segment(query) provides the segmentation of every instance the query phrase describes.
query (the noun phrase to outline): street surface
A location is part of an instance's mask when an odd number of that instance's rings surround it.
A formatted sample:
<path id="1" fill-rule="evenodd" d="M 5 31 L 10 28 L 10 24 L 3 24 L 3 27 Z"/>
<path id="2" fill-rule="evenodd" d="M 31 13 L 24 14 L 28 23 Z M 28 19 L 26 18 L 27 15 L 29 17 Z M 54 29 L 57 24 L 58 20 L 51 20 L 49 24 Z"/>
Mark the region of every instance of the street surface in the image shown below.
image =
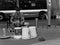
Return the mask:
<path id="1" fill-rule="evenodd" d="M 60 44 L 60 26 L 56 26 L 56 27 L 55 26 L 48 27 L 46 26 L 47 25 L 47 21 L 46 22 L 45 21 L 41 21 L 41 22 L 39 21 L 40 23 L 39 23 L 39 26 L 37 30 L 38 33 L 38 37 L 34 39 L 30 39 L 30 40 L 22 40 L 20 39 L 20 40 L 10 40 L 10 39 L 6 39 L 6 40 L 0 40 L 0 45 L 40 45 L 41 44 L 41 45 L 47 45 L 48 44 L 48 45 L 50 44 L 50 45 L 55 45 L 56 44 L 57 45 L 58 44 L 59 45 Z M 2 35 L 3 32 L 2 32 L 2 28 L 3 28 L 8 26 L 6 26 L 6 23 L 5 22 L 2 22 L 0 23 L 0 35 Z M 41 41 L 38 41 L 38 38 L 42 37 L 45 38 L 46 41 L 41 42 Z M 32 20 L 29 20 L 29 21 L 31 25 L 35 25 L 35 21 Z M 52 21 L 53 22 L 53 24 L 56 23 L 56 22 Z M 57 24 L 59 24 L 59 22 L 57 22 Z M 42 23 L 43 22 L 43 24 Z M 44 25 L 42 26 L 42 25 Z M 2 32 L 2 33 L 1 33 Z"/>

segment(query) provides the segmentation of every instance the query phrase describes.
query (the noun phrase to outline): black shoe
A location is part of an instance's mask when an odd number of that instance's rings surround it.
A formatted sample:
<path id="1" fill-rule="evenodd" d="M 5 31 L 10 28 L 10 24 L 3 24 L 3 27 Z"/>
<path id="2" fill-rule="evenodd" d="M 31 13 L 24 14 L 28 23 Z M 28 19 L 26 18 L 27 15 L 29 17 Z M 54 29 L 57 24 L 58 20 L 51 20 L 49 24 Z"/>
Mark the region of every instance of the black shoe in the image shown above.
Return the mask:
<path id="1" fill-rule="evenodd" d="M 45 38 L 41 37 L 43 38 L 39 38 L 38 41 L 45 41 Z"/>

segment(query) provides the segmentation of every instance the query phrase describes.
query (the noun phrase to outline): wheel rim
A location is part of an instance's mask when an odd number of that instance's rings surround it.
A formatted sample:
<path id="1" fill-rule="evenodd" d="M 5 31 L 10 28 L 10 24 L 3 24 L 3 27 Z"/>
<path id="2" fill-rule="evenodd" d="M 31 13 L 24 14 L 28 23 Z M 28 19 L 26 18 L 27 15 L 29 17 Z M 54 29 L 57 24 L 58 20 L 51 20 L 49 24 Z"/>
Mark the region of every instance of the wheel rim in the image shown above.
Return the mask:
<path id="1" fill-rule="evenodd" d="M 1 14 L 0 16 L 0 20 L 3 20 L 3 16 Z"/>
<path id="2" fill-rule="evenodd" d="M 41 16 L 38 16 L 42 19 L 48 18 L 47 15 L 48 14 L 44 11 L 42 11 L 38 14 Z"/>

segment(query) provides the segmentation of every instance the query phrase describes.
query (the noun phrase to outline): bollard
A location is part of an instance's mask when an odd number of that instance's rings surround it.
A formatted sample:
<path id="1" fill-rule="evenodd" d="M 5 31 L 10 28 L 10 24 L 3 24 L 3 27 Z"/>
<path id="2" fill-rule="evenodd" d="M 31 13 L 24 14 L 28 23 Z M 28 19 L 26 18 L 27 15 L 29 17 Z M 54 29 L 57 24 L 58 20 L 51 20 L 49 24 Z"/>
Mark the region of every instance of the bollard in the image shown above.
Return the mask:
<path id="1" fill-rule="evenodd" d="M 37 38 L 39 36 L 38 31 L 37 31 L 39 27 L 39 22 L 38 18 L 35 18 L 36 24 L 36 28 Z"/>
<path id="2" fill-rule="evenodd" d="M 38 28 L 39 27 L 38 22 L 38 18 L 35 19 L 36 23 L 36 28 Z"/>

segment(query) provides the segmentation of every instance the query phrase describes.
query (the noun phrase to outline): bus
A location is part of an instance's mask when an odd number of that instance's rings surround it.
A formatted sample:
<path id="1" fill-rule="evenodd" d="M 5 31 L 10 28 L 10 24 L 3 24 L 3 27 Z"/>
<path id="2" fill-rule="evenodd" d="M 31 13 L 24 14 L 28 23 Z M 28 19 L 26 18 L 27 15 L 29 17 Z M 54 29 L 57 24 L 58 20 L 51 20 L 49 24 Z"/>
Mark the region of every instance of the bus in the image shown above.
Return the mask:
<path id="1" fill-rule="evenodd" d="M 19 0 L 19 7 L 20 13 L 23 13 L 24 17 L 27 18 L 35 18 L 36 17 L 41 18 L 45 18 L 45 15 L 43 14 L 47 14 L 47 1 L 45 0 Z M 9 15 L 11 15 L 11 14 L 16 12 L 16 6 L 17 8 L 16 4 L 17 6 L 17 0 L 1 0 L 0 3 L 0 21 L 7 20 Z"/>

